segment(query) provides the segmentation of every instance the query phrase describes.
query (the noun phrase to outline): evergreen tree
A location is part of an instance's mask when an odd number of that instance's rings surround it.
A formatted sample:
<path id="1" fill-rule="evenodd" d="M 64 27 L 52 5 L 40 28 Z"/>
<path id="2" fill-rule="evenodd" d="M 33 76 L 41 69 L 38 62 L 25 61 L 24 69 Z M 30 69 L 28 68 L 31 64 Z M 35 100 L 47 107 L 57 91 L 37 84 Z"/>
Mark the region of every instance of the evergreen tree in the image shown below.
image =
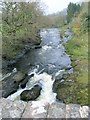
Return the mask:
<path id="1" fill-rule="evenodd" d="M 74 13 L 79 13 L 80 9 L 81 8 L 79 4 L 77 6 L 76 2 L 75 4 L 70 2 L 67 9 L 67 22 L 69 23 L 72 19 L 72 17 L 76 14 Z"/>

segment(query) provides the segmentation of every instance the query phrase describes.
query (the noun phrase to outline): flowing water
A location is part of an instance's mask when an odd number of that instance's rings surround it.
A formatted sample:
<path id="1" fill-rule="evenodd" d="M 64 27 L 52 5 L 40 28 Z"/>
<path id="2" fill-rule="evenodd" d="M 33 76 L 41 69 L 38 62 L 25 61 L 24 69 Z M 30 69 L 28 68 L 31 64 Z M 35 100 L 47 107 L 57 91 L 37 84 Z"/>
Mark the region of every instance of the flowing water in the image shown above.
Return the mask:
<path id="1" fill-rule="evenodd" d="M 33 101 L 34 104 L 32 105 L 40 106 L 41 104 L 41 111 L 43 111 L 43 107 L 42 109 L 43 104 L 47 103 L 51 104 L 49 103 L 55 102 L 56 98 L 56 93 L 53 93 L 52 89 L 54 81 L 55 81 L 55 77 L 59 75 L 63 75 L 66 71 L 63 69 L 66 68 L 71 67 L 71 62 L 69 56 L 65 53 L 65 49 L 61 43 L 60 45 L 61 41 L 59 29 L 55 28 L 50 28 L 52 29 L 42 29 L 40 33 L 42 39 L 42 43 L 41 44 L 42 48 L 36 49 L 32 49 L 29 53 L 25 55 L 23 59 L 21 59 L 19 63 L 17 65 L 17 69 L 23 68 L 21 69 L 28 71 L 28 75 L 34 74 L 34 75 L 28 82 L 25 89 L 18 88 L 20 89 L 15 93 L 8 97 L 7 99 L 16 100 L 18 98 L 19 98 L 20 93 L 25 90 L 30 89 L 36 84 L 38 84 L 42 87 L 41 94 L 37 99 L 37 101 Z M 36 66 L 32 71 L 28 69 L 30 68 L 29 63 L 34 65 Z M 66 42 L 66 39 L 65 40 Z"/>

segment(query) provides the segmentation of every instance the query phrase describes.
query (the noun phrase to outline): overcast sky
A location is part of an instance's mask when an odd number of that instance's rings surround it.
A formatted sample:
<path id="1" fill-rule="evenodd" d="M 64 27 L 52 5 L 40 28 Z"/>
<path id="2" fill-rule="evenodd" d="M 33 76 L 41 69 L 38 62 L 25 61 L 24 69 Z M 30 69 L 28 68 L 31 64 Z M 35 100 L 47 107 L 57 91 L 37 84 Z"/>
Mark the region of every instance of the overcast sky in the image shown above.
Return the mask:
<path id="1" fill-rule="evenodd" d="M 54 13 L 58 11 L 60 11 L 64 9 L 64 8 L 68 8 L 67 7 L 70 2 L 76 3 L 82 0 L 40 0 L 44 2 L 47 7 L 47 10 L 46 10 L 49 14 Z"/>

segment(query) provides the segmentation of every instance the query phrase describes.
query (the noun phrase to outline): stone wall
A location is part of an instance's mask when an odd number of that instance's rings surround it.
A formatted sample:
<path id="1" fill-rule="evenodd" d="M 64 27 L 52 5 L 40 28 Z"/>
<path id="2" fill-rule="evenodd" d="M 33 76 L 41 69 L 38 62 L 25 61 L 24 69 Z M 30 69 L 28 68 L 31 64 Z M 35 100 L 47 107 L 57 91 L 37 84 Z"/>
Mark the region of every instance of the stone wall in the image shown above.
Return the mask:
<path id="1" fill-rule="evenodd" d="M 87 106 L 82 106 L 75 104 L 67 104 L 67 105 L 63 103 L 56 102 L 51 104 L 47 103 L 43 104 L 43 102 L 39 101 L 35 101 L 25 102 L 18 100 L 20 101 L 13 101 L 3 98 L 1 98 L 0 101 L 0 119 L 5 118 L 21 118 L 19 119 L 24 118 L 86 118 L 90 119 L 90 108 Z"/>

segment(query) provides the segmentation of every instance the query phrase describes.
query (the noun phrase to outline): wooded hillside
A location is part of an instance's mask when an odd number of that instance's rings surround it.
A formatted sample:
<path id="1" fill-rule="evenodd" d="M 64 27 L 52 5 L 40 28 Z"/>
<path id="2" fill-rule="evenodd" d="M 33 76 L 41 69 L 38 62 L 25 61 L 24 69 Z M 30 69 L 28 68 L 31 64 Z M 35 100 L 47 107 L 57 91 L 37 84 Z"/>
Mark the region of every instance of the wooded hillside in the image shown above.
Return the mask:
<path id="1" fill-rule="evenodd" d="M 39 32 L 41 25 L 42 18 L 43 14 L 43 12 L 41 8 L 39 0 L 34 2 L 3 2 L 2 15 L 2 31 L 3 51 L 3 57 L 10 58 L 15 57 L 17 53 L 18 52 L 26 46 L 23 46 L 27 43 L 32 43 L 39 44 L 40 42 Z"/>

